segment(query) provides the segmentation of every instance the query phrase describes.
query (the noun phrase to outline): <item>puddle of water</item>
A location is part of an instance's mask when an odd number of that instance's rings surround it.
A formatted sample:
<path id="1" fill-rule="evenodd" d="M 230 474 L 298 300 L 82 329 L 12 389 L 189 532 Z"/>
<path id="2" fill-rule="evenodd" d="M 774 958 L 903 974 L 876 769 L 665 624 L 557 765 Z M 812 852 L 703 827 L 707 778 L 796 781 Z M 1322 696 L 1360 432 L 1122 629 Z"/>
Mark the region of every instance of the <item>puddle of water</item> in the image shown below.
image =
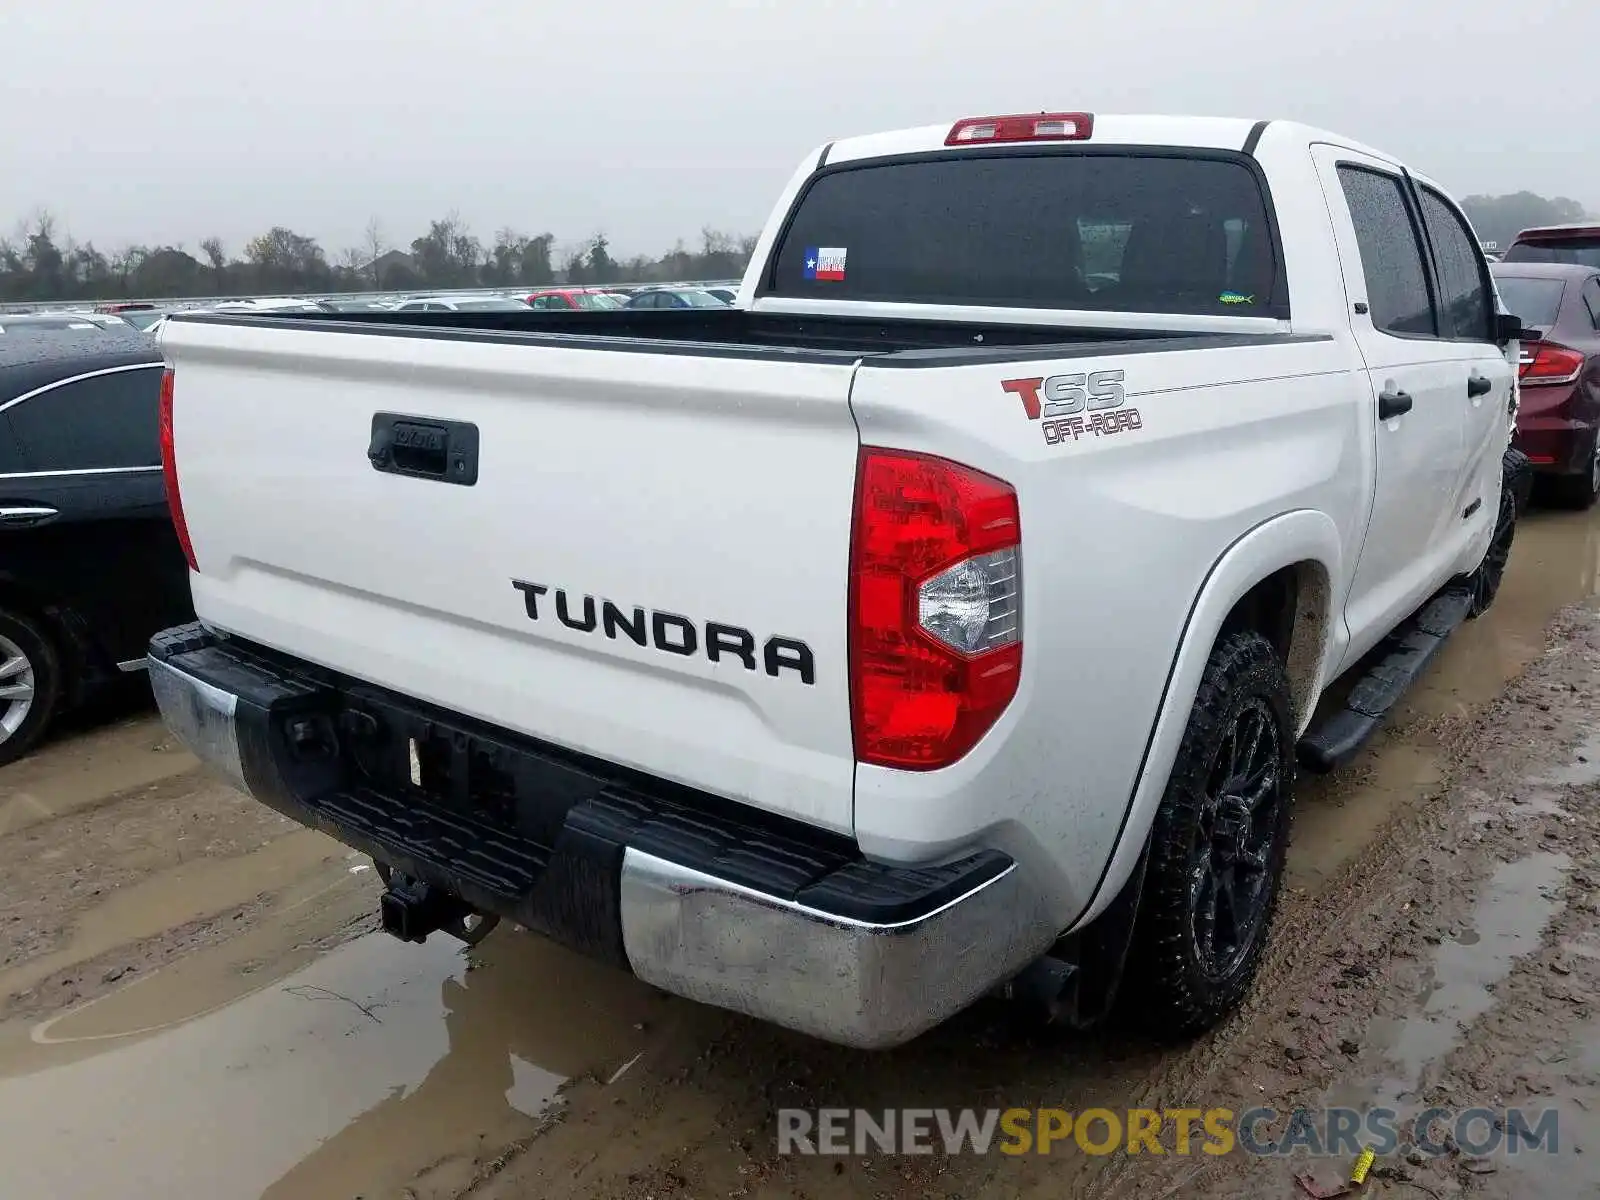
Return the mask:
<path id="1" fill-rule="evenodd" d="M 1398 1109 L 1402 1098 L 1416 1093 L 1425 1067 L 1455 1048 L 1463 1030 L 1492 1007 L 1495 1001 L 1489 987 L 1508 976 L 1516 959 L 1536 948 L 1543 931 L 1561 906 L 1554 894 L 1572 864 L 1566 854 L 1538 853 L 1500 866 L 1474 908 L 1470 926 L 1459 938 L 1441 943 L 1435 950 L 1430 982 L 1421 997 L 1421 1011 L 1400 1020 L 1374 1020 L 1368 1030 L 1368 1040 L 1383 1053 L 1395 1072 L 1374 1086 L 1355 1084 L 1349 1090 L 1354 1094 L 1334 1097 L 1332 1103 L 1372 1103 Z"/>
<path id="2" fill-rule="evenodd" d="M 503 930 L 474 953 L 474 970 L 457 942 L 438 935 L 422 946 L 402 946 L 382 934 L 361 938 L 223 1009 L 130 1044 L 96 1041 L 94 1057 L 0 1082 L 0 1175 L 6 1196 L 206 1197 L 210 1200 L 309 1200 L 314 1197 L 389 1194 L 426 1167 L 457 1154 L 469 1160 L 528 1133 L 564 1078 L 595 1071 L 604 1079 L 642 1048 L 645 1013 L 659 1010 L 658 996 L 626 975 L 578 958 L 544 941 Z M 104 1013 L 93 1020 L 53 1022 L 49 1033 L 58 1038 L 108 1031 Z"/>

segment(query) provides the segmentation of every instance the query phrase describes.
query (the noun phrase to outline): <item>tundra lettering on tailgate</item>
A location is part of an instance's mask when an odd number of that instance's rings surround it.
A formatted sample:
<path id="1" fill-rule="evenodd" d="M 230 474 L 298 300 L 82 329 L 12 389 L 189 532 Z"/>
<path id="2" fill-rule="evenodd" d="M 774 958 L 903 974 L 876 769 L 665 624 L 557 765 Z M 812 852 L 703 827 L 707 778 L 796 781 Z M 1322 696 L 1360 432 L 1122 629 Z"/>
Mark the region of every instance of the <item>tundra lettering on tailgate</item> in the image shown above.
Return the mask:
<path id="1" fill-rule="evenodd" d="M 1142 428 L 1142 420 L 1137 409 L 1125 407 L 1124 372 L 1119 369 L 1002 380 L 1003 391 L 1020 397 L 1027 419 L 1042 421 L 1041 427 L 1047 444 L 1057 444 L 1069 438 L 1075 442 L 1085 435 L 1098 437 Z"/>
<path id="2" fill-rule="evenodd" d="M 758 650 L 755 635 L 748 629 L 715 621 L 697 622 L 685 616 L 633 606 L 623 606 L 606 599 L 554 589 L 553 601 L 541 611 L 539 602 L 553 590 L 548 586 L 513 578 L 512 585 L 522 595 L 529 620 L 546 619 L 552 610 L 560 624 L 580 634 L 600 634 L 611 640 L 627 639 L 637 645 L 684 657 L 703 655 L 713 662 L 736 661 L 749 671 L 758 670 L 758 660 L 768 676 L 779 677 L 781 672 L 794 672 L 805 685 L 815 684 L 815 657 L 806 642 L 782 636 L 767 637 Z"/>

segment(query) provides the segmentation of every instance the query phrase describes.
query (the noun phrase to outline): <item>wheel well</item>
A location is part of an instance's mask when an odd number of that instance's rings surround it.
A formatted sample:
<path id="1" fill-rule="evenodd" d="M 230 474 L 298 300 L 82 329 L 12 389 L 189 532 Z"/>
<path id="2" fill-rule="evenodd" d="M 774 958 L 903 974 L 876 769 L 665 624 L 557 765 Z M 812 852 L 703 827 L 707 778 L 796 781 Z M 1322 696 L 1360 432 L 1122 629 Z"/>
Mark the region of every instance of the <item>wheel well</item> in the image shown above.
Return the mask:
<path id="1" fill-rule="evenodd" d="M 1222 624 L 1222 635 L 1242 629 L 1253 629 L 1267 638 L 1278 654 L 1288 674 L 1295 718 L 1303 726 L 1316 702 L 1317 677 L 1326 647 L 1330 592 L 1328 572 L 1321 562 L 1306 560 L 1282 568 L 1256 583 L 1234 606 Z"/>
<path id="2" fill-rule="evenodd" d="M 35 591 L 12 578 L 0 577 L 0 608 L 37 623 L 41 634 L 49 640 L 60 657 L 66 676 L 62 694 L 69 705 L 75 703 L 88 678 L 89 667 L 95 660 L 96 651 L 81 618 L 73 610 L 53 602 L 49 596 Z"/>
<path id="3" fill-rule="evenodd" d="M 11 582 L 7 579 L 0 579 L 0 608 L 38 623 L 44 627 L 44 631 L 59 645 L 64 638 L 59 620 L 52 612 L 52 607 L 45 598 Z"/>

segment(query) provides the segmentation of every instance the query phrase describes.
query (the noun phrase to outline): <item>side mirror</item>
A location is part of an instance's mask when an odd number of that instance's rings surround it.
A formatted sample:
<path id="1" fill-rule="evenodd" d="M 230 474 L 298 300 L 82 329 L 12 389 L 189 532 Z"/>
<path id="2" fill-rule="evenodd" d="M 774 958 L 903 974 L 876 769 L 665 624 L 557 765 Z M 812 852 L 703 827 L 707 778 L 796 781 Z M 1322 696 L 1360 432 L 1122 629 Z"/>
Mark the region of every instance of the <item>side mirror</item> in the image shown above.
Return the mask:
<path id="1" fill-rule="evenodd" d="M 1498 312 L 1495 316 L 1495 343 L 1504 347 L 1514 341 L 1528 340 L 1529 336 L 1535 332 L 1523 325 L 1519 317 L 1510 313 Z"/>

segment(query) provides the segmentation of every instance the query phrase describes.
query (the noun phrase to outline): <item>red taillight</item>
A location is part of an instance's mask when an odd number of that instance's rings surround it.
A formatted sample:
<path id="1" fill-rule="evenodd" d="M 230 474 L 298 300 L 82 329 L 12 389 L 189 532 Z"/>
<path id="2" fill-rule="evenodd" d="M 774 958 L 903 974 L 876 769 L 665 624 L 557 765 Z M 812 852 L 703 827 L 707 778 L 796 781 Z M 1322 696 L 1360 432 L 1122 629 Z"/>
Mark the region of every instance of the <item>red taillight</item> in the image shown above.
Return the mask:
<path id="1" fill-rule="evenodd" d="M 1039 141 L 1088 140 L 1092 134 L 1093 116 L 1087 113 L 1039 113 L 962 119 L 953 126 L 945 141 L 946 146 Z"/>
<path id="2" fill-rule="evenodd" d="M 174 529 L 191 571 L 199 571 L 184 514 L 177 471 L 174 440 L 173 420 L 174 372 L 169 367 L 164 371 L 161 383 L 159 410 L 159 437 L 165 492 Z"/>
<path id="3" fill-rule="evenodd" d="M 860 762 L 921 771 L 946 766 L 965 755 L 998 719 L 1017 691 L 1022 657 L 1020 523 L 1016 492 L 1007 483 L 962 465 L 929 456 L 864 447 L 859 461 L 850 576 L 850 649 L 855 755 Z"/>
<path id="4" fill-rule="evenodd" d="M 1523 345 L 1518 377 L 1523 385 L 1561 384 L 1574 382 L 1581 371 L 1585 361 L 1585 354 L 1553 343 L 1535 342 Z"/>

